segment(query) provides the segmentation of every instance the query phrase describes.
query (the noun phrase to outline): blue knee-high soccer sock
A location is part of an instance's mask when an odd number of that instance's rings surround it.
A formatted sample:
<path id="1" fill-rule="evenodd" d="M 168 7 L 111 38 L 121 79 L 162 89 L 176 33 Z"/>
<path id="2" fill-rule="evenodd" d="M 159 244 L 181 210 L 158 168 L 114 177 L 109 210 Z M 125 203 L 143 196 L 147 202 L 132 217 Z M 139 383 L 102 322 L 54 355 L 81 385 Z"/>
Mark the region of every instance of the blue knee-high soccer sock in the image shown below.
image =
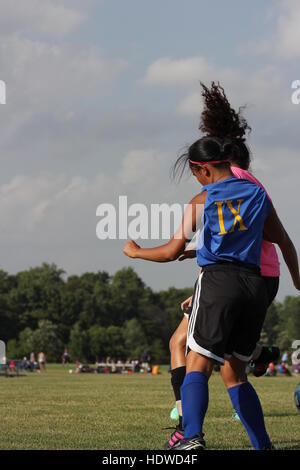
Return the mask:
<path id="1" fill-rule="evenodd" d="M 203 421 L 208 407 L 209 396 L 208 391 L 208 379 L 202 372 L 190 372 L 185 377 L 181 390 L 181 395 L 183 418 L 184 437 L 189 438 L 193 437 L 197 434 L 202 432 Z"/>
<path id="2" fill-rule="evenodd" d="M 271 443 L 265 427 L 263 412 L 260 402 L 255 390 L 249 382 L 229 388 L 228 391 L 230 397 L 234 408 L 238 414 L 242 423 L 244 426 L 255 449 L 258 450 L 262 449 Z"/>

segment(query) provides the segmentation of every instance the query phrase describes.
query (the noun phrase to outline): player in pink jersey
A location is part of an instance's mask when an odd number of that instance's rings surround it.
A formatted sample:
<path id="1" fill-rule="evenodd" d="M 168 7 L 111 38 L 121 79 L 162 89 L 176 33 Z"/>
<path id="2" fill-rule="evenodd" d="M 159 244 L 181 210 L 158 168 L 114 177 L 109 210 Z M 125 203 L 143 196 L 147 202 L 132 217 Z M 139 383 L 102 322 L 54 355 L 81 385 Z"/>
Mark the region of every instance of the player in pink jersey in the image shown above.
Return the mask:
<path id="1" fill-rule="evenodd" d="M 213 83 L 210 90 L 203 85 L 204 110 L 201 117 L 200 130 L 208 135 L 226 138 L 234 138 L 236 142 L 235 150 L 231 162 L 231 170 L 234 176 L 238 178 L 250 180 L 264 189 L 263 185 L 249 172 L 250 160 L 250 153 L 245 141 L 245 132 L 250 129 L 246 121 L 241 115 L 240 110 L 237 114 L 231 107 L 222 88 Z M 185 315 L 170 341 L 171 365 L 171 380 L 179 416 L 179 422 L 166 445 L 167 448 L 171 448 L 183 438 L 181 401 L 180 394 L 180 388 L 185 377 L 186 349 L 186 341 L 188 326 L 188 320 L 192 302 L 192 296 L 180 305 Z M 275 246 L 270 242 L 264 239 L 261 254 L 261 273 L 265 280 L 270 306 L 278 293 L 280 271 L 279 262 Z M 268 363 L 278 359 L 280 352 L 277 347 L 263 347 L 258 345 L 252 356 L 254 374 L 258 376 L 263 375 L 267 369 Z M 193 258 L 196 254 L 194 245 L 187 246 L 187 252 L 179 259 Z M 174 171 L 177 172 L 183 160 L 179 159 L 175 165 Z M 280 247 L 285 258 L 289 247 Z M 181 175 L 185 168 L 183 165 Z"/>
<path id="2" fill-rule="evenodd" d="M 276 250 L 274 244 L 266 240 L 263 240 L 261 256 L 261 275 L 268 277 L 280 277 L 280 271 L 279 262 Z M 231 170 L 234 176 L 238 178 L 245 179 L 249 180 L 263 188 L 266 192 L 270 200 L 271 199 L 266 190 L 259 180 L 257 180 L 253 174 L 248 171 L 249 165 L 251 160 L 246 159 L 245 164 L 248 168 L 244 169 L 238 166 L 236 166 L 238 162 L 231 164 Z"/>

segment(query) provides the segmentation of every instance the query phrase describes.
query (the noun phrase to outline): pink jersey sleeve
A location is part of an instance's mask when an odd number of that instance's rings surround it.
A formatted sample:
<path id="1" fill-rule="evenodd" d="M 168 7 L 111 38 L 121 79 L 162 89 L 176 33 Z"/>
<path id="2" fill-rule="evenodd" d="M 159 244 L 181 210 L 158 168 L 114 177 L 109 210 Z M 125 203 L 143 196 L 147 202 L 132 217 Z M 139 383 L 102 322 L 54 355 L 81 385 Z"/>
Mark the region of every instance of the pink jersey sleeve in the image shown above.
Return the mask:
<path id="1" fill-rule="evenodd" d="M 261 268 L 261 275 L 269 277 L 276 277 L 280 276 L 280 266 L 275 246 L 270 242 L 263 240 L 262 246 L 260 266 Z M 231 166 L 231 170 L 233 174 L 236 178 L 242 179 L 246 179 L 250 181 L 264 189 L 270 201 L 272 201 L 269 195 L 264 187 L 261 182 L 254 177 L 249 171 L 233 166 Z"/>

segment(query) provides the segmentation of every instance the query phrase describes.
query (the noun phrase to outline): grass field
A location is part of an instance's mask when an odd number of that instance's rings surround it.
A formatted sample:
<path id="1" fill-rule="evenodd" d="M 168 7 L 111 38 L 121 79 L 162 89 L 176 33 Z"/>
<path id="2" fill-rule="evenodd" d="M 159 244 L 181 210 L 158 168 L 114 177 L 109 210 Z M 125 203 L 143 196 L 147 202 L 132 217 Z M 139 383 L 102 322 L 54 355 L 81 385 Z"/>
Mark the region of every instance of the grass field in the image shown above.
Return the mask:
<path id="1" fill-rule="evenodd" d="M 166 370 L 156 377 L 141 374 L 131 375 L 68 374 L 68 368 L 53 365 L 48 367 L 47 372 L 43 374 L 33 373 L 21 378 L 10 378 L 0 377 L 0 449 L 160 449 L 171 431 L 161 429 L 172 425 L 169 414 L 174 401 L 170 387 L 170 377 Z M 293 393 L 299 378 L 264 378 L 250 378 L 260 396 L 265 412 L 267 428 L 277 449 L 300 449 L 300 415 L 294 406 Z M 250 449 L 248 438 L 239 422 L 232 420 L 232 409 L 226 392 L 218 374 L 214 374 L 211 380 L 210 389 L 210 404 L 204 428 L 208 449 Z"/>

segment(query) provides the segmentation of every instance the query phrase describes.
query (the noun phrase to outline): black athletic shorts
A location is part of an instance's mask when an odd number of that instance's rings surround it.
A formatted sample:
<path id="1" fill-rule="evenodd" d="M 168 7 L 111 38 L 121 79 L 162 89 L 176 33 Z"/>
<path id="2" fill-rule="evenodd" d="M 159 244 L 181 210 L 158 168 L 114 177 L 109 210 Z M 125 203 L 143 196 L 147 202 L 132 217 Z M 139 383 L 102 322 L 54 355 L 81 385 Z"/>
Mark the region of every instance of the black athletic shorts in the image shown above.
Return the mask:
<path id="1" fill-rule="evenodd" d="M 262 276 L 265 281 L 267 291 L 268 299 L 268 307 L 271 305 L 275 298 L 278 292 L 279 286 L 279 277 L 263 276 Z M 192 311 L 192 305 L 190 307 L 186 307 L 183 309 L 183 313 L 188 319 Z"/>
<path id="2" fill-rule="evenodd" d="M 189 319 L 187 342 L 187 350 L 192 350 L 217 361 L 223 365 L 224 358 L 233 355 L 243 361 L 248 362 L 251 358 L 253 352 L 260 337 L 261 330 L 264 322 L 268 306 L 276 295 L 278 287 L 278 277 L 276 289 L 276 282 L 266 280 L 260 274 L 258 269 L 230 263 L 205 266 L 196 282 L 193 296 L 192 309 Z"/>

